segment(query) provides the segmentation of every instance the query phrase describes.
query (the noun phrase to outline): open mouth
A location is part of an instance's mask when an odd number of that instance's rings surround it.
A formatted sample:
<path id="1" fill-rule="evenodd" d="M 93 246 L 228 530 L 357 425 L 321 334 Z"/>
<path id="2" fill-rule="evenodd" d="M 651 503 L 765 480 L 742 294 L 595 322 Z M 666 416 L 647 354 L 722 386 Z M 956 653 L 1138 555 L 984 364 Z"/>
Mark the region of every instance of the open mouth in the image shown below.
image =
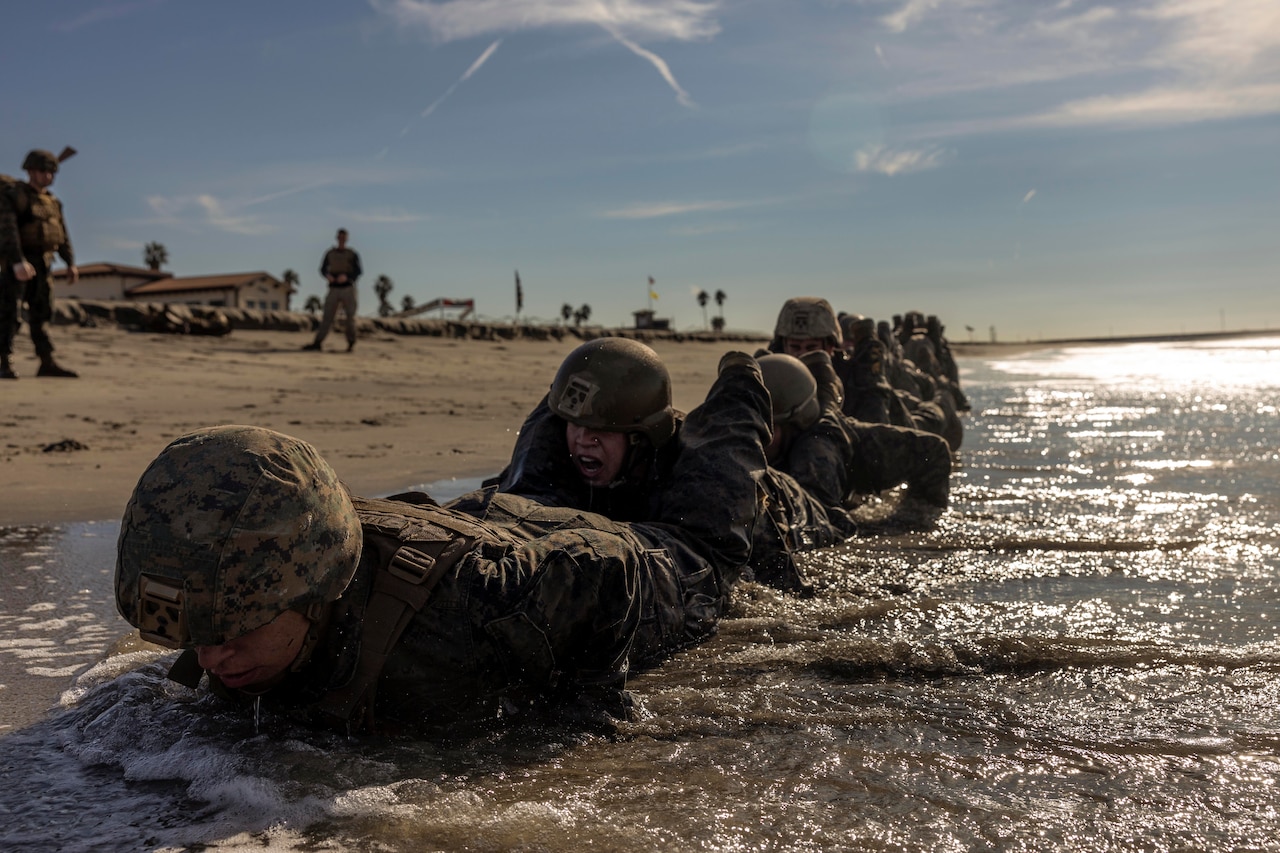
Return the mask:
<path id="1" fill-rule="evenodd" d="M 588 480 L 592 480 L 599 476 L 604 466 L 601 459 L 585 455 L 578 455 L 574 457 L 574 462 L 583 478 Z"/>

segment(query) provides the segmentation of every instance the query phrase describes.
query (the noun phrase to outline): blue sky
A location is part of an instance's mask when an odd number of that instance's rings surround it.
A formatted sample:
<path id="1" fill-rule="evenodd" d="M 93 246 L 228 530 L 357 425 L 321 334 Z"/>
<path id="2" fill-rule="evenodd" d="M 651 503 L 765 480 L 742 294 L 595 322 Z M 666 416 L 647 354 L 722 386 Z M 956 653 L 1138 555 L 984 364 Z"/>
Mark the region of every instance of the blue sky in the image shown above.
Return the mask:
<path id="1" fill-rule="evenodd" d="M 682 329 L 703 327 L 694 292 L 723 290 L 728 327 L 770 331 L 782 300 L 791 295 L 825 295 L 839 309 L 883 319 L 911 308 L 940 315 L 954 340 L 1034 338 L 1280 327 L 1280 4 L 1273 0 L 1115 0 L 1111 3 L 1014 0 L 305 0 L 53 0 L 8 8 L 0 68 L 9 93 L 0 130 L 0 170 L 16 175 L 28 148 L 78 148 L 56 180 L 80 260 L 141 264 L 144 243 L 163 242 L 176 275 L 295 268 L 303 278 L 298 302 L 323 287 L 316 267 L 339 225 L 365 260 L 362 311 L 373 312 L 372 278 L 385 273 L 396 283 L 390 300 L 474 297 L 483 317 L 514 315 L 513 272 L 520 270 L 527 317 L 556 318 L 563 303 L 592 305 L 594 322 L 628 325 L 655 278 L 656 311 Z"/>

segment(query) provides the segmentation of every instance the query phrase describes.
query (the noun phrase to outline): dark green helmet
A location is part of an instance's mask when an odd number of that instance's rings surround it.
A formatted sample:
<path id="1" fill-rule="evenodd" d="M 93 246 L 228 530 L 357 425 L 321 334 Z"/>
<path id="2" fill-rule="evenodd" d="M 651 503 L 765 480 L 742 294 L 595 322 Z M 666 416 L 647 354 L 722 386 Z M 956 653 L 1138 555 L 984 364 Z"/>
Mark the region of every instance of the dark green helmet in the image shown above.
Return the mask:
<path id="1" fill-rule="evenodd" d="M 144 471 L 125 510 L 118 541 L 115 596 L 120 613 L 150 641 L 175 648 L 218 645 L 266 625 L 287 609 L 307 613 L 313 606 L 338 599 L 352 578 L 361 554 L 362 528 L 348 493 L 331 467 L 309 444 L 270 430 L 245 426 L 220 426 L 197 431 L 173 441 Z"/>
<path id="2" fill-rule="evenodd" d="M 787 300 L 780 311 L 775 327 L 774 336 L 775 341 L 790 338 L 818 338 L 825 339 L 837 346 L 842 343 L 842 333 L 836 313 L 829 302 L 825 298 L 813 297 L 796 297 Z"/>
<path id="3" fill-rule="evenodd" d="M 875 322 L 872 318 L 868 318 L 858 314 L 846 314 L 840 318 L 841 328 L 845 341 L 855 343 L 874 335 L 876 326 Z"/>
<path id="4" fill-rule="evenodd" d="M 675 414 L 672 405 L 670 374 L 655 351 L 640 342 L 623 338 L 599 338 L 580 345 L 565 358 L 557 372 L 548 395 L 549 408 L 557 415 L 565 420 L 586 428 L 614 432 L 644 434 L 654 447 L 662 447 L 675 433 Z"/>
<path id="5" fill-rule="evenodd" d="M 29 152 L 23 162 L 22 169 L 28 171 L 45 171 L 57 173 L 59 166 L 59 159 L 51 152 L 40 148 Z"/>
<path id="6" fill-rule="evenodd" d="M 821 413 L 817 392 L 817 384 L 809 368 L 797 358 L 784 354 L 769 354 L 758 358 L 764 384 L 769 391 L 772 403 L 773 419 L 776 427 L 792 427 L 799 431 L 804 431 L 814 424 Z"/>

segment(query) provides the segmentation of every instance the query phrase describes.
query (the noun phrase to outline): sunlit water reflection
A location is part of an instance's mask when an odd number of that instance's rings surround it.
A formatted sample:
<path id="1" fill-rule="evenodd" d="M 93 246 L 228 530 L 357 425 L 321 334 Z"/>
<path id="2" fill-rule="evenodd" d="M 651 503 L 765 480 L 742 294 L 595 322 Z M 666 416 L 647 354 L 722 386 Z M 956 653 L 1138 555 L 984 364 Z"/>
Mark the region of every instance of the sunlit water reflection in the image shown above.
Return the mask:
<path id="1" fill-rule="evenodd" d="M 269 716 L 258 733 L 251 720 L 161 679 L 164 658 L 126 645 L 85 675 L 61 699 L 65 708 L 0 740 L 0 849 L 158 849 L 204 844 L 220 849 L 834 850 L 1280 849 L 1280 650 L 1272 616 L 1280 597 L 1280 463 L 1276 422 L 1280 339 L 1207 344 L 1075 348 L 961 363 L 972 404 L 950 512 L 929 532 L 876 534 L 805 559 L 820 594 L 802 601 L 747 584 L 716 639 L 633 681 L 642 716 L 612 739 L 523 728 L 441 741 L 355 740 L 295 729 Z M 123 629 L 109 604 L 111 524 L 10 532 L 0 540 L 6 583 L 0 626 L 0 661 L 6 685 L 16 676 L 66 686 L 69 674 L 91 664 Z"/>

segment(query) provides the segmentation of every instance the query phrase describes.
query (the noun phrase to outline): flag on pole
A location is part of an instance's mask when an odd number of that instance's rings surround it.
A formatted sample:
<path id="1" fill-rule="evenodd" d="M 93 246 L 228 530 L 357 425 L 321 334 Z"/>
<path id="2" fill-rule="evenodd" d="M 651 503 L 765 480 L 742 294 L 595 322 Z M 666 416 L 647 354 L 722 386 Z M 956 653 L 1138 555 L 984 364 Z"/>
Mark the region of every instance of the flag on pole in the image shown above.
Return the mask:
<path id="1" fill-rule="evenodd" d="M 654 278 L 651 276 L 648 277 L 649 291 L 649 297 L 655 300 L 659 298 L 659 296 L 654 288 L 655 282 Z"/>
<path id="2" fill-rule="evenodd" d="M 515 285 L 516 313 L 518 314 L 523 310 L 523 292 L 518 270 L 515 273 Z"/>

